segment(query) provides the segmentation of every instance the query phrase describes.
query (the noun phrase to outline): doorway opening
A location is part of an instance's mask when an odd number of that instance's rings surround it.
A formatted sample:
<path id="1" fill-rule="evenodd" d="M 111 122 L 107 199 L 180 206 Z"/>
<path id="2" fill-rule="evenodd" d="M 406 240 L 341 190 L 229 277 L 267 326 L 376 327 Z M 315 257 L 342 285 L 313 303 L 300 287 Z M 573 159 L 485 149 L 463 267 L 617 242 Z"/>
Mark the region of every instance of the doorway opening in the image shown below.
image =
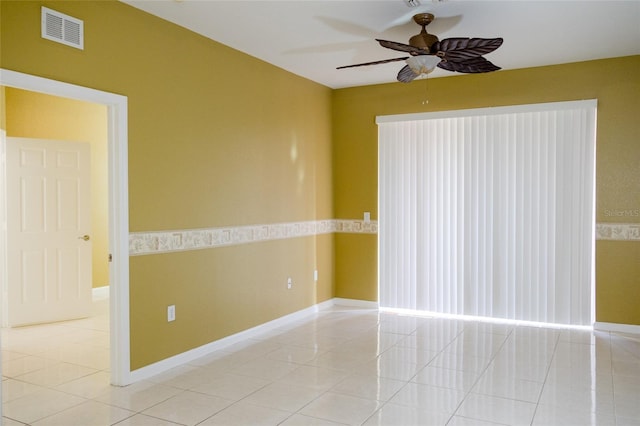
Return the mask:
<path id="1" fill-rule="evenodd" d="M 107 112 L 107 123 L 108 227 L 108 256 L 110 261 L 108 268 L 108 298 L 110 302 L 108 310 L 110 337 L 109 346 L 110 383 L 114 385 L 123 386 L 131 383 L 129 339 L 129 269 L 128 246 L 128 189 L 127 97 L 8 70 L 0 69 L 0 86 L 14 88 L 69 99 L 73 99 L 106 106 Z M 6 231 L 0 235 L 0 254 L 6 263 Z M 6 267 L 0 277 L 4 288 L 6 288 Z M 4 182 L 0 187 L 2 198 L 6 199 L 6 188 Z M 0 150 L 3 158 L 6 145 L 3 141 Z M 7 264 L 0 262 L 3 267 Z M 3 166 L 2 175 L 5 171 Z"/>

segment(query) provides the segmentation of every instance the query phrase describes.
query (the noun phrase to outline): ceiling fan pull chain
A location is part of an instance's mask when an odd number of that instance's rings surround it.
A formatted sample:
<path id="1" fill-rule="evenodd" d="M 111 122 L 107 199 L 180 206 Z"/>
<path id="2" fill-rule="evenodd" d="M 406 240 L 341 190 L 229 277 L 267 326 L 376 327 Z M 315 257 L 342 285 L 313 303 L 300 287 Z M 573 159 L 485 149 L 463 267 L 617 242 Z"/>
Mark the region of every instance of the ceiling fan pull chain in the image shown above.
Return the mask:
<path id="1" fill-rule="evenodd" d="M 421 102 L 423 106 L 429 104 L 428 93 L 428 74 L 424 74 L 425 86 L 425 99 Z"/>

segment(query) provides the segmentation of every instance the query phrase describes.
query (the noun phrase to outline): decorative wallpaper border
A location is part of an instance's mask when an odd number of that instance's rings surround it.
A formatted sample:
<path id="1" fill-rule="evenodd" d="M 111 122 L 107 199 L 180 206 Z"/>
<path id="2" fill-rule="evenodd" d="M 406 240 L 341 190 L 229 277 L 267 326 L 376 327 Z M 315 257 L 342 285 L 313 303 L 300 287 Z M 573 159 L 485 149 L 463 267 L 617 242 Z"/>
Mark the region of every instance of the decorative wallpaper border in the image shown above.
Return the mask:
<path id="1" fill-rule="evenodd" d="M 328 220 L 285 223 L 185 230 L 131 233 L 129 237 L 129 251 L 131 256 L 213 248 L 252 243 L 333 233 L 345 233 L 378 234 L 378 225 L 377 221 L 366 222 L 359 220 L 332 219 Z M 640 241 L 640 224 L 598 223 L 596 227 L 596 240 L 636 241 Z"/>
<path id="2" fill-rule="evenodd" d="M 598 223 L 596 226 L 596 240 L 605 240 L 628 241 L 640 241 L 640 224 L 606 223 Z"/>
<path id="3" fill-rule="evenodd" d="M 167 231 L 131 233 L 129 237 L 129 252 L 131 256 L 204 249 L 276 240 L 332 233 L 354 233 L 377 234 L 378 226 L 376 221 L 365 222 L 361 220 L 351 220 L 334 219 L 328 220 L 284 223 L 229 227 Z"/>

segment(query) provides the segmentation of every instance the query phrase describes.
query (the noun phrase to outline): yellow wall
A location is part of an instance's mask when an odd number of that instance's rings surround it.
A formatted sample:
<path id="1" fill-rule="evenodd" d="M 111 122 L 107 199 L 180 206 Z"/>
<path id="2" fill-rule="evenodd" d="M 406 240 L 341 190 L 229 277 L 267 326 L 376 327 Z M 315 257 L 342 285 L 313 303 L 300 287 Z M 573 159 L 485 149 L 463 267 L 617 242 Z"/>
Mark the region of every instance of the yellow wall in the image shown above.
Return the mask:
<path id="1" fill-rule="evenodd" d="M 5 103 L 5 88 L 2 86 L 0 86 L 0 129 L 5 130 L 6 130 L 6 122 Z"/>
<path id="2" fill-rule="evenodd" d="M 92 277 L 93 288 L 109 285 L 108 254 L 108 203 L 107 110 L 106 106 L 52 96 L 6 87 L 6 106 L 7 136 L 87 142 L 91 144 L 91 199 Z"/>
<path id="3" fill-rule="evenodd" d="M 332 219 L 330 90 L 116 1 L 1 1 L 0 65 L 4 68 L 128 96 L 130 232 L 187 229 Z M 326 300 L 333 296 L 333 236 L 325 235 L 215 249 L 157 255 L 130 257 L 131 366 L 133 370 L 239 331 Z M 81 51 L 40 38 L 40 9 L 43 5 L 84 20 L 85 49 Z M 169 304 L 176 304 L 176 322 L 166 322 L 166 309 Z M 319 283 L 313 284 L 313 268 L 319 269 Z M 286 290 L 286 279 L 293 277 L 293 289 Z"/>
<path id="4" fill-rule="evenodd" d="M 640 78 L 640 56 L 613 59 L 492 73 L 480 75 L 454 76 L 428 80 L 428 90 L 424 80 L 405 85 L 398 83 L 337 90 L 333 92 L 333 135 L 334 151 L 333 162 L 335 187 L 334 200 L 336 217 L 361 217 L 363 211 L 371 211 L 374 219 L 377 215 L 377 128 L 374 117 L 381 115 L 450 110 L 586 99 L 598 99 L 596 194 L 596 222 L 639 223 L 640 217 L 608 217 L 605 210 L 631 210 L 640 208 Z M 598 241 L 596 256 L 596 321 L 640 325 L 640 242 Z M 376 240 L 365 236 L 344 234 L 335 236 L 336 267 L 336 296 L 377 301 L 376 270 Z"/>

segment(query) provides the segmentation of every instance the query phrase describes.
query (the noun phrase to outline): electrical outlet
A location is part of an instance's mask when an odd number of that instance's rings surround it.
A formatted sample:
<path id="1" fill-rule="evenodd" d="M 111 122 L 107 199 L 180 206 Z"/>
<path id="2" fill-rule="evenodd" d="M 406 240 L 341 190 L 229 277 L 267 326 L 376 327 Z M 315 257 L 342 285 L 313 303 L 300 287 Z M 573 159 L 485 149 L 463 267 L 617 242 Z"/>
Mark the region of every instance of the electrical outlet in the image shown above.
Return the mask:
<path id="1" fill-rule="evenodd" d="M 175 305 L 169 305 L 167 309 L 167 321 L 170 322 L 175 321 L 176 317 L 175 316 Z"/>
<path id="2" fill-rule="evenodd" d="M 370 212 L 364 212 L 364 223 L 369 224 L 371 220 L 371 216 Z"/>
<path id="3" fill-rule="evenodd" d="M 290 289 L 292 288 L 292 281 L 291 277 L 288 277 L 287 284 L 287 288 Z"/>
<path id="4" fill-rule="evenodd" d="M 318 269 L 314 270 L 314 274 L 313 275 L 314 281 L 316 281 L 317 283 L 318 279 L 318 270 L 316 270 Z"/>

